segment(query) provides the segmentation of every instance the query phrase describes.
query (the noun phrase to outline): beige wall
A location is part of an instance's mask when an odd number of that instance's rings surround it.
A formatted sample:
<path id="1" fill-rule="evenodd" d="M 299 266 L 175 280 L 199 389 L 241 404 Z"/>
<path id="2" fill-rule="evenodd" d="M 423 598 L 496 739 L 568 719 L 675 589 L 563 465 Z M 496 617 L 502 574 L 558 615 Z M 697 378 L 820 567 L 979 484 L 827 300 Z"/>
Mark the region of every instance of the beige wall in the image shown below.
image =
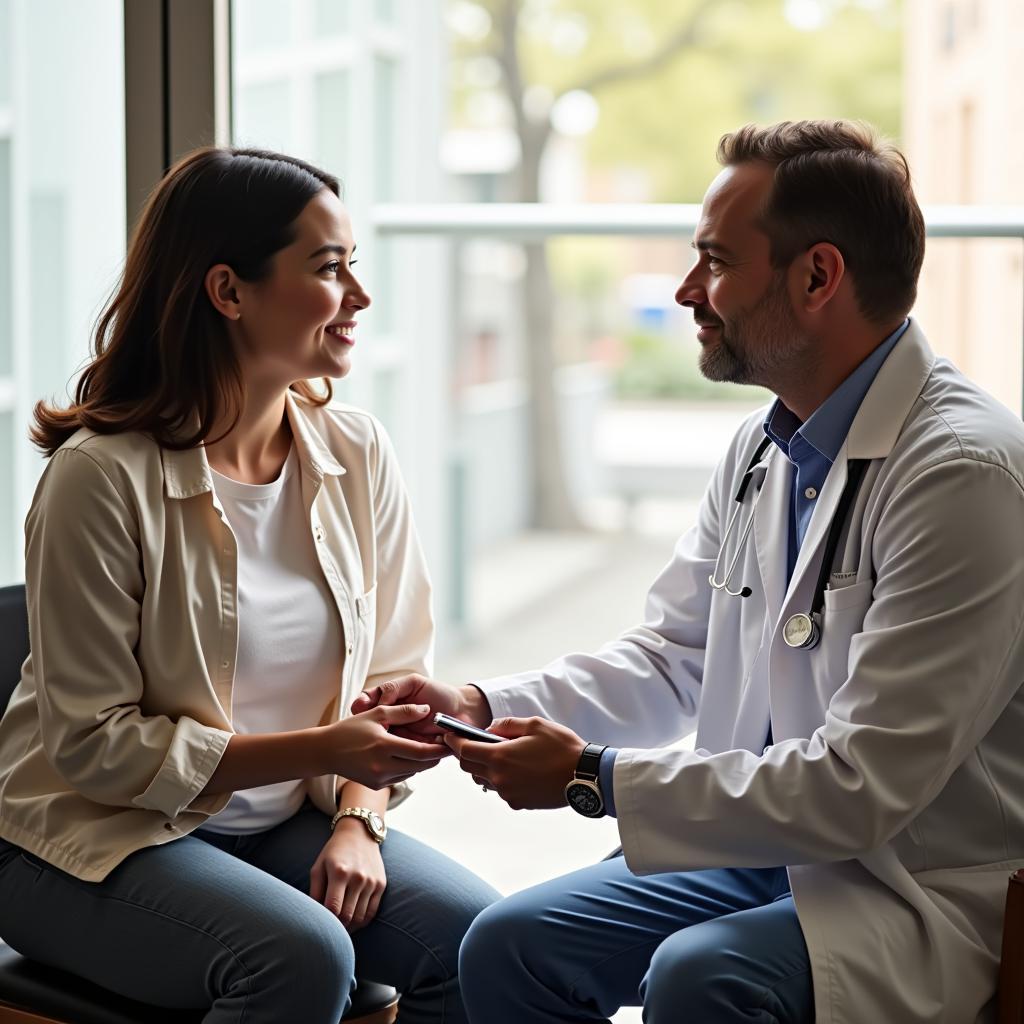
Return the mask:
<path id="1" fill-rule="evenodd" d="M 1024 4 L 1019 0 L 906 0 L 904 142 L 921 204 L 1024 204 Z M 1021 411 L 1024 302 L 1024 243 L 1018 240 L 970 241 L 930 239 L 916 312 L 937 351 L 953 360 L 961 369 L 1014 410 Z"/>

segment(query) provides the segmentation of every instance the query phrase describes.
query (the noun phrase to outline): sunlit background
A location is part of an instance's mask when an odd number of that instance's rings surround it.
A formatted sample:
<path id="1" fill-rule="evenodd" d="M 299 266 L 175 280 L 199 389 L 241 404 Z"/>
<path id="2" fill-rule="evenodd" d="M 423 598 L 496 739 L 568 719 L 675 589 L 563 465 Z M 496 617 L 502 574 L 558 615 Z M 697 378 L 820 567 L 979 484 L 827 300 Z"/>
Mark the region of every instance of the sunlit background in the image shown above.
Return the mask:
<path id="1" fill-rule="evenodd" d="M 372 409 L 394 436 L 437 587 L 438 676 L 453 683 L 533 666 L 565 650 L 593 647 L 638 619 L 648 585 L 691 520 L 707 476 L 739 420 L 766 399 L 754 389 L 707 383 L 697 373 L 694 328 L 672 296 L 690 261 L 689 236 L 646 229 L 610 236 L 542 231 L 525 242 L 511 229 L 472 227 L 492 203 L 537 202 L 557 219 L 575 204 L 595 204 L 596 217 L 622 204 L 697 203 L 714 172 L 717 139 L 743 122 L 812 117 L 866 118 L 904 147 L 922 204 L 1004 209 L 1024 202 L 1023 5 L 1015 0 L 236 0 L 228 6 L 231 116 L 222 136 L 308 158 L 341 177 L 356 229 L 362 274 L 376 301 L 364 317 L 353 375 L 338 388 L 340 399 Z M 22 521 L 43 463 L 26 441 L 33 401 L 66 393 L 87 352 L 91 323 L 116 279 L 126 234 L 123 7 L 120 0 L 0 0 L 0 585 L 23 578 Z M 934 347 L 1013 409 L 1020 411 L 1022 366 L 1022 242 L 1011 239 L 931 240 L 917 311 Z M 615 845 L 614 823 L 578 821 L 571 812 L 513 815 L 448 765 L 429 776 L 393 821 L 461 858 L 507 891 L 592 860 Z"/>

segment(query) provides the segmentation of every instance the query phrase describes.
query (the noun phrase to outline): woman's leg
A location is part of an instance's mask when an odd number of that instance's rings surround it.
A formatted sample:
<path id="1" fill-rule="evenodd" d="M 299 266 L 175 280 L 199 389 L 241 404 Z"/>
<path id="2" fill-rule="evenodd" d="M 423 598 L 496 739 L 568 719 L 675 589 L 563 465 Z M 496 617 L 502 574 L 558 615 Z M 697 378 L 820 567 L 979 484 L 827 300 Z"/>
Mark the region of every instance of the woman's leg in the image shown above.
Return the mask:
<path id="1" fill-rule="evenodd" d="M 348 934 L 330 913 L 277 879 L 197 839 L 188 837 L 132 854 L 100 883 L 83 882 L 7 844 L 0 842 L 0 937 L 29 958 L 69 971 L 123 995 L 162 1007 L 210 1007 L 204 1024 L 270 1024 L 297 1020 L 307 1024 L 336 1024 L 349 1003 L 354 974 L 354 952 Z"/>
<path id="2" fill-rule="evenodd" d="M 388 882 L 375 921 L 353 934 L 357 976 L 394 986 L 402 993 L 399 1024 L 463 1024 L 466 1020 L 458 979 L 458 953 L 461 941 L 476 915 L 501 896 L 470 871 L 424 844 L 392 829 L 381 848 Z M 329 837 L 329 819 L 309 804 L 287 822 L 253 840 L 251 847 L 240 847 L 239 854 L 302 892 L 309 892 L 309 870 Z"/>

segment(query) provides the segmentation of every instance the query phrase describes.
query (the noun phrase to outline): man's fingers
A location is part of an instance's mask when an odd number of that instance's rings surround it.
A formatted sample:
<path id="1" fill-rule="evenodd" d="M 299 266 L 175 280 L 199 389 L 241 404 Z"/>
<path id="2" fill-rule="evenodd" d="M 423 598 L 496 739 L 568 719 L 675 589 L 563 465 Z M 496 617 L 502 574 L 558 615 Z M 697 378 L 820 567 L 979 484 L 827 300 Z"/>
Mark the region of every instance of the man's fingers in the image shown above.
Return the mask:
<path id="1" fill-rule="evenodd" d="M 536 724 L 536 720 L 531 718 L 521 718 L 505 717 L 493 721 L 489 727 L 489 731 L 509 739 L 522 737 L 531 734 Z"/>
<path id="2" fill-rule="evenodd" d="M 352 713 L 360 713 L 378 706 L 396 705 L 408 702 L 415 694 L 424 681 L 420 676 L 410 675 L 382 683 L 377 686 L 364 691 L 356 698 L 352 705 Z"/>
<path id="3" fill-rule="evenodd" d="M 430 705 L 407 703 L 394 705 L 379 705 L 369 713 L 387 727 L 412 724 L 426 719 L 430 713 Z"/>

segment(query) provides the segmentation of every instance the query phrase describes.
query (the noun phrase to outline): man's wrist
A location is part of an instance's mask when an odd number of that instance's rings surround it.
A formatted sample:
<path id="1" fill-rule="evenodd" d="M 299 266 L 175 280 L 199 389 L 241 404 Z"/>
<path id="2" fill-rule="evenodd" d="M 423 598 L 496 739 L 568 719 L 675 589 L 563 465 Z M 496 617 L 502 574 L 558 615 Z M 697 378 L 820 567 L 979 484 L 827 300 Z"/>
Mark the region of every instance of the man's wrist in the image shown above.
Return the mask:
<path id="1" fill-rule="evenodd" d="M 494 716 L 485 694 L 476 686 L 472 684 L 467 684 L 459 688 L 460 708 L 462 716 L 467 718 L 475 725 L 480 728 L 487 728 L 493 721 Z"/>

